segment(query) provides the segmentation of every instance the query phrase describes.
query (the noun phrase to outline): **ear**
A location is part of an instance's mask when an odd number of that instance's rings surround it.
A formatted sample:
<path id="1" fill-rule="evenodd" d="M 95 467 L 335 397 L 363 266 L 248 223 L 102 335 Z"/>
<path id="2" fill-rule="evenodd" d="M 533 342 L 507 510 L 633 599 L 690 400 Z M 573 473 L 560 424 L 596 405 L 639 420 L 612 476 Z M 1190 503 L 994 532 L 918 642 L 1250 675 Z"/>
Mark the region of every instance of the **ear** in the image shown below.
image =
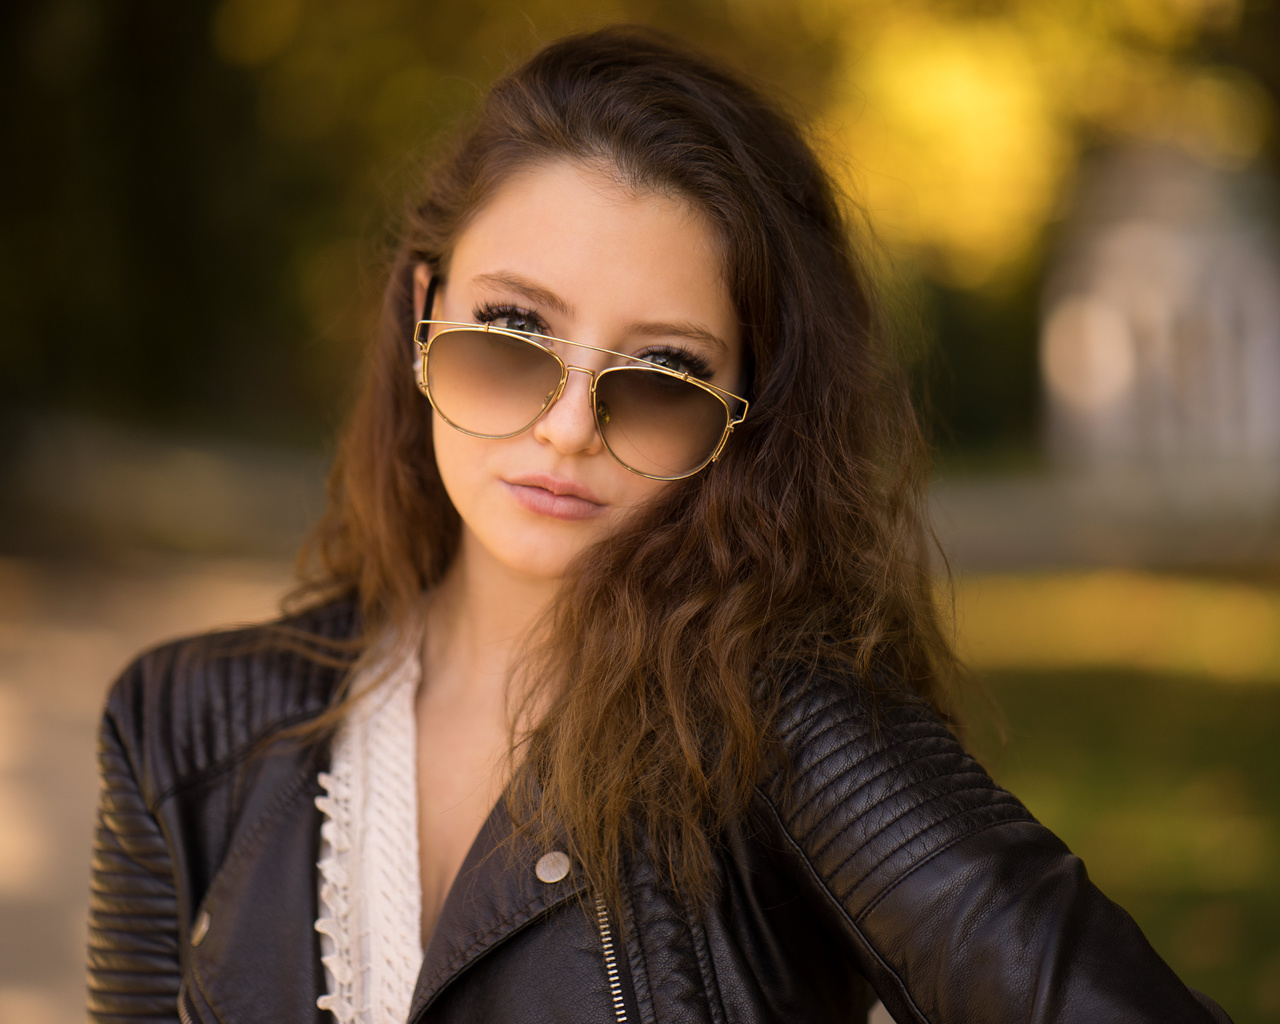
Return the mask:
<path id="1" fill-rule="evenodd" d="M 413 278 L 413 296 L 415 316 L 415 322 L 429 318 L 433 318 L 433 311 L 424 311 L 425 299 L 432 275 L 429 267 L 424 263 L 417 263 L 414 269 Z M 433 302 L 433 306 L 438 306 L 439 302 L 438 298 Z"/>

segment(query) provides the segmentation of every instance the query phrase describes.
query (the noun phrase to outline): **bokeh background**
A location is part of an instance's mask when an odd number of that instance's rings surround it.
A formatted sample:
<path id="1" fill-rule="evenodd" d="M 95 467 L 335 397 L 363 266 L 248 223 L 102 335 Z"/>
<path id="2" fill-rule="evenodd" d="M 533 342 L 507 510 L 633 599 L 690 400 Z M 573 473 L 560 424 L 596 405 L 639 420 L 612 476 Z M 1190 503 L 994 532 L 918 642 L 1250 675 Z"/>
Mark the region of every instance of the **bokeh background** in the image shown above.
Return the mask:
<path id="1" fill-rule="evenodd" d="M 669 29 L 725 59 L 804 111 L 814 138 L 864 218 L 863 241 L 899 323 L 897 345 L 918 389 L 937 451 L 933 503 L 953 575 L 958 644 L 999 707 L 974 699 L 974 742 L 995 774 L 1082 854 L 1102 887 L 1131 911 L 1176 970 L 1221 1001 L 1240 1024 L 1280 1020 L 1280 258 L 1277 205 L 1280 8 L 1266 0 L 482 0 L 451 4 L 352 0 L 10 0 L 0 7 L 0 906 L 0 1022 L 80 1020 L 87 857 L 95 792 L 92 737 L 107 683 L 137 648 L 180 633 L 268 616 L 289 584 L 291 551 L 321 504 L 324 470 L 370 326 L 395 217 L 425 158 L 509 63 L 561 32 L 623 19 Z"/>

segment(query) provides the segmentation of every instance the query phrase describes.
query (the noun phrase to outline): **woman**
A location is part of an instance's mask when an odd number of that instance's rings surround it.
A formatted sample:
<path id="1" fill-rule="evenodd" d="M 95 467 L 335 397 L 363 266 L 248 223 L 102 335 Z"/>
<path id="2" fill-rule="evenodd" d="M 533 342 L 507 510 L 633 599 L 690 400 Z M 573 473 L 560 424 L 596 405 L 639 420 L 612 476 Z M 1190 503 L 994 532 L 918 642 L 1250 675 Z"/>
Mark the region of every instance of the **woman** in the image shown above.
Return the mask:
<path id="1" fill-rule="evenodd" d="M 1185 988 L 1058 840 L 968 758 L 947 729 L 946 683 L 954 664 L 930 600 L 922 517 L 923 448 L 829 183 L 793 124 L 742 83 L 651 33 L 611 30 L 554 43 L 496 86 L 475 125 L 430 175 L 391 272 L 379 345 L 338 461 L 305 611 L 272 627 L 183 641 L 144 655 L 114 687 L 104 720 L 90 964 L 91 1008 L 96 1020 L 351 1021 L 863 1021 L 877 995 L 897 1021 L 1225 1021 L 1224 1013 Z"/>

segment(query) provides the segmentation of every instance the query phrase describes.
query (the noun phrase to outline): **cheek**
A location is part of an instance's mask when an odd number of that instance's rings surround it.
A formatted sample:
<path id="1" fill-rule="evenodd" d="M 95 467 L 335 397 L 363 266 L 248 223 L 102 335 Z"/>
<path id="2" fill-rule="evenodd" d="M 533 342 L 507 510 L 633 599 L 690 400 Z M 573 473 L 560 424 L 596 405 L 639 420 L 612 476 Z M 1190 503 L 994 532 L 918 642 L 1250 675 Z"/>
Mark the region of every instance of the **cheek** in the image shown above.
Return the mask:
<path id="1" fill-rule="evenodd" d="M 442 420 L 433 410 L 432 421 L 433 449 L 437 467 L 446 490 L 459 512 L 465 514 L 465 509 L 482 477 L 483 461 L 486 454 L 485 441 L 461 433 Z"/>
<path id="2" fill-rule="evenodd" d="M 673 486 L 672 482 L 651 480 L 631 473 L 615 463 L 617 481 L 618 507 L 623 510 L 638 508 L 657 498 L 662 492 Z"/>

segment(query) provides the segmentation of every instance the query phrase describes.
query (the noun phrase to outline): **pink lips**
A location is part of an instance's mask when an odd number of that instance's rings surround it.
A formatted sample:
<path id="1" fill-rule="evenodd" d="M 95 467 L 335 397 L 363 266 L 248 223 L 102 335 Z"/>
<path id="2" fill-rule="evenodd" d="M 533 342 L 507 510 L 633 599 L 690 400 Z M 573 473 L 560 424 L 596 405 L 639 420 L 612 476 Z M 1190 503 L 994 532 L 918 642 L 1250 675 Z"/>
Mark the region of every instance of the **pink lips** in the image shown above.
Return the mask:
<path id="1" fill-rule="evenodd" d="M 606 507 L 589 489 L 582 485 L 538 474 L 528 474 L 504 481 L 518 502 L 531 512 L 565 520 L 578 520 L 590 518 L 603 512 Z"/>

